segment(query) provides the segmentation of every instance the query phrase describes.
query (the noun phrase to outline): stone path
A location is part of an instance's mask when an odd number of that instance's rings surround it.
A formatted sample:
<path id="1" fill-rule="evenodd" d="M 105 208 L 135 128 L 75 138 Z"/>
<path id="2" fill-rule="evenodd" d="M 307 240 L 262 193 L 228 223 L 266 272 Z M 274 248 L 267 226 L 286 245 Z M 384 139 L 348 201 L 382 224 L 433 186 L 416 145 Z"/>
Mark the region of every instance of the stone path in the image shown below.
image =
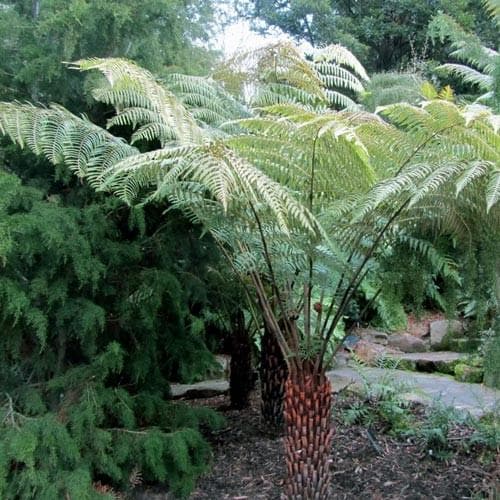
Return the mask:
<path id="1" fill-rule="evenodd" d="M 208 380 L 192 384 L 171 384 L 170 389 L 172 397 L 176 398 L 183 397 L 210 397 L 214 393 L 213 395 L 217 395 L 223 393 L 229 389 L 229 384 L 227 380 L 221 379 L 215 379 L 213 380 Z"/>
<path id="2" fill-rule="evenodd" d="M 474 384 L 459 382 L 445 375 L 430 374 L 400 370 L 391 370 L 376 368 L 362 368 L 362 373 L 349 367 L 343 367 L 328 372 L 329 377 L 336 392 L 351 383 L 359 388 L 363 382 L 362 374 L 370 382 L 385 379 L 396 384 L 403 384 L 405 392 L 410 399 L 426 404 L 440 401 L 446 406 L 451 406 L 459 410 L 466 411 L 475 416 L 479 416 L 486 412 L 500 411 L 500 390 L 491 389 L 480 384 Z"/>
<path id="3" fill-rule="evenodd" d="M 466 411 L 475 416 L 479 416 L 486 412 L 500 411 L 500 390 L 491 389 L 479 384 L 473 384 L 458 382 L 448 376 L 400 370 L 391 370 L 376 368 L 362 368 L 362 373 L 348 366 L 330 371 L 327 373 L 332 383 L 333 392 L 338 392 L 349 386 L 356 391 L 362 387 L 363 379 L 362 374 L 368 381 L 387 380 L 393 383 L 402 384 L 409 399 L 426 404 L 440 401 L 446 406 L 451 406 L 459 410 Z M 171 392 L 174 397 L 207 397 L 228 391 L 228 382 L 224 380 L 208 380 L 195 384 L 171 384 Z"/>

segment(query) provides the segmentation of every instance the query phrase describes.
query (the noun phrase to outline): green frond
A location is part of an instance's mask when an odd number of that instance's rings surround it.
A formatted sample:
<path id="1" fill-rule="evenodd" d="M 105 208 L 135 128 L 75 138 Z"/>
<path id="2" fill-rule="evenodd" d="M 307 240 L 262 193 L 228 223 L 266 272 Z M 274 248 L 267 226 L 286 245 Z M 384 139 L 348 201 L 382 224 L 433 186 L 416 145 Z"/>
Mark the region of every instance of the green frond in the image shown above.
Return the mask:
<path id="1" fill-rule="evenodd" d="M 491 15 L 491 16 L 495 18 L 497 22 L 497 24 L 500 24 L 500 0 L 484 0 L 484 4 L 486 9 L 488 10 Z"/>
<path id="2" fill-rule="evenodd" d="M 182 144 L 196 144 L 202 140 L 202 132 L 192 116 L 178 98 L 162 84 L 148 71 L 127 60 L 116 58 L 93 58 L 74 62 L 71 67 L 80 71 L 99 70 L 107 80 L 107 86 L 94 89 L 94 97 L 98 100 L 114 106 L 118 115 L 125 113 L 121 119 L 124 124 L 128 118 L 132 120 L 127 123 L 133 126 L 142 125 L 150 125 L 147 121 L 148 113 L 141 115 L 137 111 L 131 115 L 127 113 L 128 108 L 143 108 L 156 114 L 156 122 L 161 124 L 165 127 L 150 128 L 150 131 L 156 130 L 161 134 L 156 137 L 164 146 L 169 140 L 161 135 L 163 130 L 175 131 L 175 140 Z"/>
<path id="3" fill-rule="evenodd" d="M 248 51 L 236 56 L 218 71 L 218 77 L 227 83 L 229 87 L 245 88 L 253 93 L 252 106 L 262 107 L 277 104 L 294 103 L 307 105 L 317 109 L 328 105 L 339 108 L 348 107 L 352 109 L 355 105 L 352 99 L 344 94 L 345 91 L 359 93 L 363 91 L 363 81 L 369 80 L 365 70 L 352 53 L 340 45 L 332 45 L 315 51 L 312 55 L 312 61 L 307 60 L 293 44 L 280 42 L 266 47 Z"/>
<path id="4" fill-rule="evenodd" d="M 470 67 L 464 65 L 448 63 L 437 67 L 436 69 L 445 71 L 455 75 L 461 78 L 464 82 L 469 84 L 476 85 L 480 88 L 484 90 L 489 90 L 493 84 L 493 77 L 487 74 L 482 73 Z"/>
<path id="5" fill-rule="evenodd" d="M 365 90 L 361 95 L 361 100 L 365 107 L 370 111 L 374 111 L 377 107 L 404 101 L 414 105 L 418 103 L 421 99 L 421 87 L 424 83 L 421 77 L 415 73 L 405 72 L 386 72 L 372 75 L 371 79 L 365 86 Z"/>
<path id="6" fill-rule="evenodd" d="M 403 230 L 397 233 L 396 239 L 408 245 L 411 250 L 419 253 L 424 257 L 429 260 L 435 270 L 441 273 L 444 277 L 453 279 L 458 285 L 462 282 L 457 268 L 457 264 L 449 257 L 443 255 L 428 241 L 405 234 Z"/>
<path id="7" fill-rule="evenodd" d="M 352 69 L 362 80 L 369 81 L 370 79 L 364 68 L 357 58 L 346 48 L 339 44 L 333 44 L 317 50 L 313 55 L 313 60 L 315 63 L 330 62 Z"/>
<path id="8" fill-rule="evenodd" d="M 318 102 L 318 98 L 306 91 L 286 84 L 274 83 L 275 84 L 270 84 L 258 89 L 252 98 L 251 103 L 252 107 L 257 108 L 271 106 L 277 104 L 300 104 L 313 106 Z"/>
<path id="9" fill-rule="evenodd" d="M 327 89 L 326 91 L 327 101 L 330 105 L 335 107 L 344 108 L 351 110 L 356 109 L 358 106 L 355 101 L 343 94 L 339 92 L 333 90 Z"/>
<path id="10" fill-rule="evenodd" d="M 217 126 L 224 122 L 249 116 L 249 112 L 247 108 L 224 89 L 222 85 L 211 78 L 177 74 L 169 74 L 165 81 L 171 91 L 180 98 L 183 103 L 197 120 L 206 125 Z"/>
<path id="11" fill-rule="evenodd" d="M 219 69 L 217 73 L 217 78 L 227 82 L 229 86 L 239 86 L 261 84 L 272 84 L 281 83 L 301 90 L 321 100 L 324 96 L 323 85 L 317 73 L 305 59 L 295 46 L 288 42 L 278 42 L 260 48 L 247 51 L 237 54 Z M 233 82 L 236 77 L 237 83 Z"/>
<path id="12" fill-rule="evenodd" d="M 491 173 L 486 191 L 487 212 L 491 210 L 493 206 L 497 204 L 500 198 L 500 169 L 496 169 Z"/>
<path id="13" fill-rule="evenodd" d="M 226 213 L 234 205 L 238 205 L 241 201 L 267 207 L 274 214 L 283 230 L 287 230 L 290 220 L 298 221 L 307 231 L 316 231 L 316 223 L 314 219 L 302 205 L 289 195 L 286 189 L 220 142 L 211 142 L 200 146 L 169 148 L 134 156 L 117 163 L 108 171 L 102 187 L 114 192 L 129 204 L 139 199 L 168 199 L 180 183 L 191 182 L 203 187 L 206 199 L 214 199 L 221 204 Z"/>
<path id="14" fill-rule="evenodd" d="M 10 138 L 22 147 L 28 146 L 35 154 L 44 156 L 54 164 L 63 163 L 79 177 L 88 177 L 90 182 L 94 187 L 98 187 L 100 177 L 112 164 L 124 158 L 138 154 L 138 150 L 85 119 L 77 117 L 61 107 L 53 105 L 49 108 L 40 108 L 28 104 L 10 103 L 0 103 L 0 132 Z"/>
<path id="15" fill-rule="evenodd" d="M 494 72 L 495 62 L 499 55 L 498 51 L 488 47 L 481 45 L 479 39 L 474 39 L 471 44 L 471 39 L 461 40 L 454 43 L 455 50 L 449 55 L 458 60 L 476 67 L 487 74 L 491 74 Z"/>
<path id="16" fill-rule="evenodd" d="M 468 186 L 475 180 L 485 175 L 489 172 L 491 166 L 488 162 L 480 161 L 474 161 L 471 165 L 467 167 L 464 171 L 459 177 L 456 182 L 456 194 L 457 196 Z"/>
<path id="17" fill-rule="evenodd" d="M 418 186 L 410 201 L 409 206 L 410 208 L 424 199 L 431 193 L 435 192 L 455 176 L 459 175 L 462 170 L 461 166 L 455 162 L 451 162 L 436 166 L 432 170 Z"/>
<path id="18" fill-rule="evenodd" d="M 315 209 L 354 192 L 366 191 L 374 182 L 376 178 L 366 149 L 356 132 L 357 116 L 348 113 L 330 112 L 318 113 L 302 107 L 286 104 L 261 109 L 261 117 L 243 120 L 239 122 L 240 127 L 248 132 L 228 139 L 228 144 L 251 162 L 279 182 L 288 186 L 305 202 L 312 188 Z M 310 168 L 314 162 L 314 174 Z"/>
<path id="19" fill-rule="evenodd" d="M 362 92 L 364 88 L 361 80 L 352 73 L 336 64 L 324 62 L 317 62 L 315 65 L 315 69 L 320 73 L 322 81 L 326 87 L 336 87 L 349 90 L 356 92 Z"/>

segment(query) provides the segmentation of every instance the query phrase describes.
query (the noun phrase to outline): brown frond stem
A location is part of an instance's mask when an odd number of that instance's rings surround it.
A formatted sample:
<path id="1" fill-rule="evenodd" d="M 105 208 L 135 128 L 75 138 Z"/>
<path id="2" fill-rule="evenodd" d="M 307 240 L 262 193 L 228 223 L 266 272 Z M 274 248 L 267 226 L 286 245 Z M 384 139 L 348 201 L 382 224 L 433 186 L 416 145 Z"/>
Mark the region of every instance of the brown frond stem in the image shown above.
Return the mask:
<path id="1" fill-rule="evenodd" d="M 315 363 L 315 373 L 319 373 L 322 368 L 325 355 L 332 335 L 347 305 L 364 278 L 365 268 L 382 239 L 392 224 L 411 201 L 411 198 L 407 198 L 401 205 L 392 215 L 378 234 L 361 263 L 358 267 L 354 275 L 345 291 L 338 309 L 332 321 L 326 334 L 323 338 L 322 346 Z M 332 302 L 336 298 L 332 297 Z"/>

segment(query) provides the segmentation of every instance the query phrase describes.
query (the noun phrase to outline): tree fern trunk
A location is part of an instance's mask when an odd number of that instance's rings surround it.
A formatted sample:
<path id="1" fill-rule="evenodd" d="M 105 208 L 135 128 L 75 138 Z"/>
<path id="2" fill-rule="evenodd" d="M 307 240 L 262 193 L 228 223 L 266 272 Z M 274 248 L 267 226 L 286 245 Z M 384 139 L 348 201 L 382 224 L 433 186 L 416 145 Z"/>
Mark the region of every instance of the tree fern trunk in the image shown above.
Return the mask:
<path id="1" fill-rule="evenodd" d="M 330 382 L 324 373 L 316 377 L 312 375 L 312 367 L 308 365 L 303 367 L 298 372 L 291 374 L 286 383 L 285 407 L 284 412 L 286 429 L 285 444 L 285 452 L 287 471 L 285 486 L 286 498 L 292 500 L 326 500 L 329 496 L 330 474 L 329 464 L 333 432 L 331 424 L 331 413 L 332 399 Z"/>
<path id="2" fill-rule="evenodd" d="M 230 385 L 229 389 L 231 406 L 237 409 L 243 409 L 249 405 L 249 398 L 253 385 L 252 348 L 252 342 L 248 331 L 245 327 L 244 315 L 242 310 L 238 310 L 232 322 L 233 323 L 232 352 L 230 364 Z"/>
<path id="3" fill-rule="evenodd" d="M 261 362 L 260 369 L 261 391 L 261 412 L 264 423 L 271 432 L 282 433 L 284 429 L 283 408 L 284 403 L 285 385 L 288 375 L 288 370 L 285 360 L 274 335 L 266 329 L 261 341 Z"/>

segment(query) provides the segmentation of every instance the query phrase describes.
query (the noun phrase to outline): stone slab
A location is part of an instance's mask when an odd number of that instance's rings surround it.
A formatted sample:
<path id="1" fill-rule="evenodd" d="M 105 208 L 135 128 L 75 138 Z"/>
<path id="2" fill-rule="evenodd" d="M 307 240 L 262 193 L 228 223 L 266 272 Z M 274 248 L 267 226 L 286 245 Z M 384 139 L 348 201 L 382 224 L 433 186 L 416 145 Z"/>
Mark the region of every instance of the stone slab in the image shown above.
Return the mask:
<path id="1" fill-rule="evenodd" d="M 377 368 L 362 368 L 363 373 L 362 377 L 360 372 L 350 367 L 345 367 L 327 372 L 328 377 L 342 377 L 350 379 L 354 389 L 361 387 L 364 377 L 369 381 L 373 382 L 389 379 L 391 383 L 402 384 L 405 394 L 409 399 L 416 400 L 427 405 L 438 402 L 477 417 L 490 412 L 498 412 L 500 408 L 500 390 L 489 388 L 481 384 L 474 384 L 459 382 L 445 375 L 440 375 L 405 371 L 401 370 L 389 370 Z"/>
<path id="2" fill-rule="evenodd" d="M 224 394 L 229 388 L 229 381 L 222 379 L 216 379 L 212 380 L 208 380 L 192 384 L 170 384 L 170 391 L 173 398 L 188 397 L 186 398 L 209 397 Z"/>

